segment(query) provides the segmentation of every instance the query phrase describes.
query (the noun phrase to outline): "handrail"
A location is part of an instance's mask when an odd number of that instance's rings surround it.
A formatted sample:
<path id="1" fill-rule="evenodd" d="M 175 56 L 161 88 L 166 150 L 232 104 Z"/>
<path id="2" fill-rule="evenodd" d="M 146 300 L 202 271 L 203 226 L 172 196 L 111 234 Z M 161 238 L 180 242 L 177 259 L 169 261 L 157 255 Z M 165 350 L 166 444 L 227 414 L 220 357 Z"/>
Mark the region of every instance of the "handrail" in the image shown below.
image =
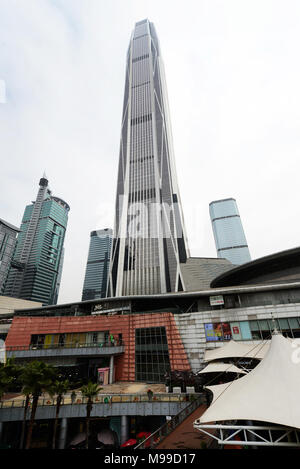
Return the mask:
<path id="1" fill-rule="evenodd" d="M 41 350 L 58 349 L 82 348 L 99 347 L 97 348 L 112 347 L 120 347 L 125 345 L 123 341 L 119 344 L 115 344 L 117 343 L 112 344 L 111 342 L 95 343 L 81 343 L 59 344 L 52 344 L 46 345 L 48 344 L 36 345 L 31 344 L 29 345 L 18 345 L 6 346 L 6 352 L 19 351 Z"/>
<path id="2" fill-rule="evenodd" d="M 188 394 L 158 393 L 153 395 L 152 399 L 149 398 L 147 393 L 133 394 L 108 394 L 98 394 L 93 400 L 93 404 L 105 404 L 112 405 L 115 403 L 139 403 L 184 402 L 188 401 L 190 395 Z M 67 393 L 64 395 L 62 405 L 79 405 L 87 403 L 87 398 L 83 397 L 81 392 L 77 392 L 75 397 L 72 400 L 71 393 Z M 25 399 L 16 399 L 14 400 L 0 400 L 0 409 L 25 407 Z M 38 401 L 38 406 L 56 406 L 56 399 L 51 397 L 40 397 Z"/>
<path id="3" fill-rule="evenodd" d="M 191 402 L 191 404 L 186 407 L 182 410 L 170 420 L 166 422 L 148 437 L 136 446 L 135 445 L 134 450 L 138 449 L 153 448 L 171 433 L 195 410 L 204 402 L 204 394 L 196 395 L 193 396 L 197 396 L 196 399 Z"/>

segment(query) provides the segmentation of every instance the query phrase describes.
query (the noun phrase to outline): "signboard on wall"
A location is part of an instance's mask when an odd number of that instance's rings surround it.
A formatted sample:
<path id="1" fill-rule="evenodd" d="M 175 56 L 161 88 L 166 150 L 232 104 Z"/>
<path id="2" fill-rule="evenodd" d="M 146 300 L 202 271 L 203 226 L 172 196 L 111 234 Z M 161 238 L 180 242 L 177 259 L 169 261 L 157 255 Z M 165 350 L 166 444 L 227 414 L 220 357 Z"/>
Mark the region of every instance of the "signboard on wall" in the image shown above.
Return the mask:
<path id="1" fill-rule="evenodd" d="M 224 300 L 223 295 L 218 295 L 216 296 L 211 296 L 209 297 L 210 301 L 210 305 L 212 306 L 217 305 L 222 305 L 224 304 Z"/>
<path id="2" fill-rule="evenodd" d="M 209 341 L 219 341 L 230 340 L 232 337 L 230 325 L 229 323 L 220 322 L 218 323 L 213 323 L 205 324 L 205 330 L 206 340 Z"/>
<path id="3" fill-rule="evenodd" d="M 233 322 L 229 325 L 231 326 L 232 338 L 235 340 L 242 340 L 241 330 L 240 327 L 240 323 L 238 322 Z"/>

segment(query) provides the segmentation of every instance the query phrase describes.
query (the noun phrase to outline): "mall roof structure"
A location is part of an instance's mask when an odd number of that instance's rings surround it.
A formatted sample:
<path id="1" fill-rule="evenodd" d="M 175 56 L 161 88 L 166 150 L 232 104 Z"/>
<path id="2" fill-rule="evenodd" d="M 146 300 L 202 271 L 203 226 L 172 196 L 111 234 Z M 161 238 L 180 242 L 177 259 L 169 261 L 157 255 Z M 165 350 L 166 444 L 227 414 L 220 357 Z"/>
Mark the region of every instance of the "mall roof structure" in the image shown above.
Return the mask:
<path id="1" fill-rule="evenodd" d="M 295 248 L 275 253 L 274 254 L 262 257 L 246 263 L 222 273 L 211 281 L 211 288 L 227 287 L 234 285 L 261 284 L 287 282 L 294 282 L 300 279 L 300 247 Z"/>
<path id="2" fill-rule="evenodd" d="M 266 341 L 254 344 L 253 343 L 249 344 L 241 343 L 231 340 L 223 346 L 210 350 L 206 350 L 203 362 L 211 362 L 215 360 L 222 360 L 230 358 L 254 358 L 260 360 L 264 357 L 269 348 L 270 341 Z"/>
<path id="3" fill-rule="evenodd" d="M 207 387 L 213 394 L 212 404 L 200 418 L 194 422 L 194 427 L 204 431 L 210 428 L 222 430 L 227 427 L 223 425 L 204 425 L 213 422 L 229 422 L 227 429 L 235 429 L 237 433 L 242 430 L 250 430 L 257 440 L 251 443 L 247 440 L 247 444 L 263 445 L 267 443 L 273 445 L 300 446 L 300 432 L 300 408 L 299 404 L 300 386 L 300 348 L 298 343 L 285 338 L 275 330 L 268 352 L 262 361 L 248 374 L 232 382 L 220 385 Z M 269 431 L 270 441 L 257 441 L 259 437 L 255 432 L 263 429 Z M 274 429 L 278 430 L 282 429 L 285 433 L 277 443 L 270 437 Z M 229 426 L 233 422 L 242 422 L 262 422 L 262 427 L 240 425 Z M 288 441 L 288 432 L 295 432 L 294 442 Z M 224 445 L 224 435 L 218 438 Z"/>
<path id="4" fill-rule="evenodd" d="M 203 369 L 199 372 L 199 374 L 210 373 L 233 373 L 244 374 L 248 373 L 244 370 L 234 365 L 226 363 L 220 362 L 214 362 L 216 363 L 211 363 L 209 364 Z"/>

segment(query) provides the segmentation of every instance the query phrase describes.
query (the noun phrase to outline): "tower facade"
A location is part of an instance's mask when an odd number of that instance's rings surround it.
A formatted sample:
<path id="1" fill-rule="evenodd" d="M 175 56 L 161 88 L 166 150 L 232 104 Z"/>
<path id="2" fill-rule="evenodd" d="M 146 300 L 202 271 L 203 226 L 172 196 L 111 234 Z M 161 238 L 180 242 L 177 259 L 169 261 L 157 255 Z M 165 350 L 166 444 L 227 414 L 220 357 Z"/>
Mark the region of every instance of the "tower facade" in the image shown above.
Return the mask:
<path id="1" fill-rule="evenodd" d="M 238 209 L 235 199 L 229 198 L 211 202 L 209 206 L 210 215 L 218 257 L 228 259 L 232 264 L 239 265 L 251 261 L 251 257 L 241 221 L 240 215 Z"/>
<path id="2" fill-rule="evenodd" d="M 103 230 L 92 231 L 90 235 L 90 242 L 86 269 L 82 296 L 82 301 L 106 297 L 109 267 L 113 230 L 108 228 Z"/>
<path id="3" fill-rule="evenodd" d="M 130 40 L 127 59 L 118 174 L 114 234 L 110 268 L 108 296 L 119 296 L 135 294 L 149 294 L 185 290 L 179 263 L 184 263 L 189 256 L 175 168 L 166 84 L 159 43 L 153 24 L 145 20 L 136 24 Z"/>
<path id="4" fill-rule="evenodd" d="M 52 195 L 46 177 L 40 178 L 38 194 L 35 201 L 25 209 L 13 259 L 6 283 L 4 294 L 8 296 L 41 302 L 46 305 L 56 303 L 58 295 L 58 287 L 60 280 L 60 273 L 62 269 L 63 247 L 68 218 L 69 205 L 61 199 Z"/>
<path id="5" fill-rule="evenodd" d="M 12 225 L 4 220 L 0 219 L 0 294 L 2 294 L 4 290 L 5 282 L 8 274 L 16 243 L 17 234 L 21 231 L 16 227 Z"/>

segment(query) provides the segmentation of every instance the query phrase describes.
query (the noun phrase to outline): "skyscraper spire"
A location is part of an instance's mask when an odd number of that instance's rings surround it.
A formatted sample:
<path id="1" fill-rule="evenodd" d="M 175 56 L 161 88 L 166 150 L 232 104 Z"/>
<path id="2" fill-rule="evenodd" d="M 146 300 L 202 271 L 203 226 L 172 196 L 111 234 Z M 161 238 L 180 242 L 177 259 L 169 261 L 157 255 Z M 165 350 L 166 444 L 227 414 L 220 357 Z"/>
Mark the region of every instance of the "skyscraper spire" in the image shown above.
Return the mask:
<path id="1" fill-rule="evenodd" d="M 52 196 L 48 186 L 48 181 L 46 177 L 42 177 L 39 182 L 39 187 L 36 199 L 29 205 L 25 209 L 21 227 L 21 231 L 18 237 L 15 252 L 5 287 L 4 294 L 8 296 L 42 302 L 44 304 L 52 304 L 57 301 L 59 276 L 62 268 L 62 256 L 65 233 L 67 224 L 68 214 L 70 208 L 68 204 L 58 197 Z"/>
<path id="2" fill-rule="evenodd" d="M 128 50 L 122 122 L 114 233 L 109 282 L 108 296 L 120 296 L 134 294 L 150 294 L 184 290 L 184 286 L 179 263 L 185 262 L 188 255 L 188 251 L 176 175 L 166 86 L 163 66 L 158 39 L 153 24 L 146 20 L 136 23 Z"/>

